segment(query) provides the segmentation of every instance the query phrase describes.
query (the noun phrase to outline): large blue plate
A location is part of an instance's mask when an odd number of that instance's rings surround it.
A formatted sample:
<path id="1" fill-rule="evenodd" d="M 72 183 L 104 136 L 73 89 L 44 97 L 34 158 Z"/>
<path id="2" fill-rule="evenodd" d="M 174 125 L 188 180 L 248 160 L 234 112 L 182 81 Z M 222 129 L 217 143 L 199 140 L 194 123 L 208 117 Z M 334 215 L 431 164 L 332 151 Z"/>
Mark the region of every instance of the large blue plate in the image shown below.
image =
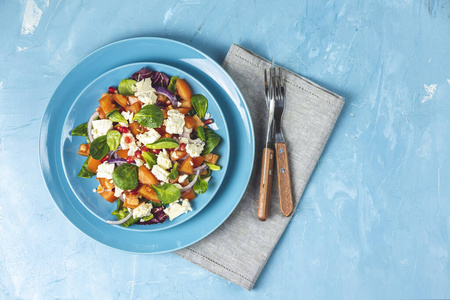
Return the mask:
<path id="1" fill-rule="evenodd" d="M 237 206 L 246 188 L 252 171 L 254 158 L 254 135 L 252 121 L 246 104 L 238 88 L 226 72 L 213 60 L 201 52 L 183 43 L 161 38 L 133 38 L 110 44 L 97 50 L 86 57 L 70 70 L 60 83 L 49 102 L 42 121 L 40 136 L 40 160 L 43 176 L 50 194 L 58 207 L 71 223 L 88 236 L 101 243 L 117 249 L 139 253 L 160 253 L 174 251 L 190 245 L 204 238 L 222 224 Z M 86 209 L 71 189 L 64 172 L 61 150 L 62 133 L 67 116 L 73 103 L 82 90 L 98 77 L 109 70 L 128 64 L 144 61 L 158 62 L 183 70 L 204 84 L 218 102 L 227 121 L 230 140 L 229 167 L 224 179 L 215 197 L 197 216 L 178 226 L 155 232 L 124 230 L 120 227 L 108 225 Z"/>
<path id="2" fill-rule="evenodd" d="M 217 192 L 226 174 L 229 158 L 229 135 L 225 118 L 216 100 L 203 85 L 190 75 L 176 68 L 161 63 L 133 63 L 116 68 L 103 74 L 86 87 L 80 94 L 73 103 L 66 118 L 61 137 L 61 147 L 64 172 L 73 192 L 84 205 L 93 213 L 104 221 L 117 218 L 110 213 L 116 209 L 116 204 L 109 203 L 92 190 L 98 186 L 98 182 L 95 178 L 87 179 L 77 177 L 80 167 L 84 163 L 85 157 L 77 155 L 79 144 L 85 142 L 85 137 L 70 137 L 70 131 L 76 126 L 85 122 L 98 105 L 97 101 L 109 86 L 117 86 L 121 79 L 128 78 L 135 72 L 144 67 L 150 70 L 163 72 L 169 76 L 177 76 L 186 80 L 189 84 L 194 94 L 203 94 L 208 100 L 208 111 L 215 121 L 211 126 L 222 138 L 221 143 L 214 149 L 214 153 L 221 156 L 218 164 L 222 167 L 220 171 L 215 171 L 209 183 L 208 192 L 198 196 L 191 203 L 193 211 L 182 215 L 172 221 L 167 221 L 161 224 L 142 226 L 135 225 L 128 228 L 120 227 L 125 230 L 138 230 L 155 231 L 169 228 L 181 224 L 197 214 L 209 203 Z"/>

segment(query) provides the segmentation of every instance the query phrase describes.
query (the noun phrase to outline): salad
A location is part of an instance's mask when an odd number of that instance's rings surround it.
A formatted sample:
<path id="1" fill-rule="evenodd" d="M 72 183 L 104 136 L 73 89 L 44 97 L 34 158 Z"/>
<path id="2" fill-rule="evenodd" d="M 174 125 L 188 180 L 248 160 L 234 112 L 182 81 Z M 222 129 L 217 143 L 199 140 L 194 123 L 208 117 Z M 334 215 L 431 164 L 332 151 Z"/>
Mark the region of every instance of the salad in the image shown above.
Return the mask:
<path id="1" fill-rule="evenodd" d="M 78 154 L 87 157 L 78 175 L 83 178 L 95 177 L 100 183 L 94 191 L 108 202 L 117 203 L 116 208 L 111 214 L 118 220 L 110 220 L 106 223 L 127 227 L 134 224 L 143 225 L 162 223 L 167 219 L 171 221 L 177 217 L 192 210 L 191 201 L 207 191 L 212 172 L 222 169 L 217 164 L 220 155 L 211 153 L 221 140 L 220 136 L 208 126 L 214 122 L 207 111 L 208 107 L 208 99 L 201 94 L 193 95 L 190 86 L 184 79 L 174 76 L 170 78 L 164 73 L 142 68 L 129 78 L 121 80 L 118 87 L 109 87 L 107 93 L 102 94 L 98 107 L 86 123 L 79 125 L 71 131 L 71 136 L 86 136 L 87 142 L 79 146 Z"/>

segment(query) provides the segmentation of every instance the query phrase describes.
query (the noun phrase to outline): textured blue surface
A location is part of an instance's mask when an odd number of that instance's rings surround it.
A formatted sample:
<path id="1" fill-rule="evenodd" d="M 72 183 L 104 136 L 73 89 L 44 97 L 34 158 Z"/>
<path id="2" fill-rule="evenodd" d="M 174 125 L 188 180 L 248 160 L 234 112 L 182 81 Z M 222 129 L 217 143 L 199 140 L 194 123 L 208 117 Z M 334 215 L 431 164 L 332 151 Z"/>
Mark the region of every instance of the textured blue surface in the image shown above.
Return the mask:
<path id="1" fill-rule="evenodd" d="M 0 186 L 0 298 L 87 298 L 94 295 L 110 298 L 146 298 L 285 299 L 356 298 L 362 299 L 399 298 L 450 298 L 450 293 L 450 125 L 449 117 L 450 109 L 450 4 L 448 0 L 324 1 L 164 1 L 152 4 L 145 2 L 24 0 L 0 2 Z M 303 75 L 346 97 L 346 105 L 301 201 L 299 209 L 263 271 L 253 291 L 248 292 L 172 254 L 153 256 L 132 255 L 108 248 L 89 239 L 72 226 L 57 209 L 46 190 L 40 173 L 37 155 L 39 126 L 46 104 L 66 71 L 88 53 L 110 42 L 137 36 L 156 36 L 172 38 L 195 46 L 221 63 L 232 41 L 270 58 L 274 54 L 277 63 Z"/>

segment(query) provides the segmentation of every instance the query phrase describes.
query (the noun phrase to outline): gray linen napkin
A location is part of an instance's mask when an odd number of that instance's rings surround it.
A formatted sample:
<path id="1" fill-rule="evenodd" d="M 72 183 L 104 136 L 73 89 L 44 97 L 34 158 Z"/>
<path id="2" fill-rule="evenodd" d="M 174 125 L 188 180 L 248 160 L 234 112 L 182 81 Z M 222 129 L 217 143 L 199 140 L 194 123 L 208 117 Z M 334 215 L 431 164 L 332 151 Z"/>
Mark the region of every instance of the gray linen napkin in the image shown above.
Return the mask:
<path id="1" fill-rule="evenodd" d="M 264 98 L 263 69 L 270 67 L 270 62 L 233 43 L 223 63 L 224 68 L 234 80 L 241 91 L 248 105 L 253 120 L 256 142 L 255 164 L 248 187 L 241 201 L 233 213 L 217 230 L 201 241 L 191 246 L 176 252 L 180 256 L 222 277 L 247 289 L 251 290 L 266 262 L 291 219 L 282 215 L 279 208 L 278 189 L 275 171 L 273 182 L 271 212 L 268 220 L 264 222 L 258 220 L 257 215 L 262 153 L 265 143 L 267 120 L 267 111 Z M 284 70 L 286 85 L 286 108 L 282 123 L 288 151 L 288 157 L 290 166 L 294 205 L 296 207 L 339 115 L 344 103 L 343 98 L 292 72 Z M 288 130 L 289 124 L 295 124 L 295 130 Z"/>

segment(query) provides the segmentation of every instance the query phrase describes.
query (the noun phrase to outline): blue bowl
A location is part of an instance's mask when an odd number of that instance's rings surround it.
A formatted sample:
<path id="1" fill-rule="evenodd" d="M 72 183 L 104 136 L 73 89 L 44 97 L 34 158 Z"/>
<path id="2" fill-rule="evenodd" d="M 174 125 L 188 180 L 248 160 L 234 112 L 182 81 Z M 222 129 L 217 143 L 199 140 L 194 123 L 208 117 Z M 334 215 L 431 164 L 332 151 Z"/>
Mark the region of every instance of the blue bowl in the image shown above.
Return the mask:
<path id="1" fill-rule="evenodd" d="M 39 143 L 39 154 L 42 173 L 50 195 L 57 206 L 67 219 L 78 229 L 91 238 L 110 247 L 128 252 L 154 254 L 174 251 L 188 246 L 204 238 L 214 231 L 230 216 L 243 196 L 252 173 L 255 147 L 255 139 L 251 117 L 243 96 L 229 75 L 211 58 L 194 48 L 182 43 L 167 39 L 143 37 L 119 41 L 100 48 L 83 59 L 68 72 L 58 86 L 48 104 L 42 120 Z M 229 134 L 229 169 L 224 175 L 223 181 L 212 200 L 198 214 L 181 225 L 157 231 L 139 230 L 129 230 L 106 224 L 103 219 L 90 212 L 72 189 L 68 178 L 74 175 L 64 174 L 67 167 L 65 160 L 64 145 L 69 128 L 77 121 L 86 121 L 86 113 L 76 114 L 72 122 L 68 115 L 76 112 L 72 107 L 80 93 L 95 80 L 109 70 L 137 62 L 156 62 L 177 68 L 189 74 L 203 84 L 217 101 L 226 120 Z M 76 161 L 74 165 L 80 166 Z"/>
<path id="2" fill-rule="evenodd" d="M 213 171 L 207 192 L 196 197 L 191 203 L 193 210 L 171 221 L 166 219 L 165 223 L 149 225 L 133 225 L 126 228 L 120 225 L 115 225 L 125 230 L 138 230 L 155 231 L 170 228 L 186 221 L 201 211 L 211 200 L 217 192 L 225 176 L 228 165 L 229 155 L 229 136 L 226 122 L 220 107 L 215 99 L 207 89 L 199 82 L 187 73 L 177 68 L 162 64 L 150 63 L 135 63 L 122 66 L 105 73 L 92 82 L 81 92 L 72 105 L 64 123 L 61 139 L 61 150 L 64 172 L 73 192 L 87 209 L 103 221 L 110 220 L 116 220 L 116 217 L 111 215 L 112 211 L 116 209 L 116 203 L 109 203 L 93 191 L 98 185 L 98 181 L 93 177 L 89 179 L 77 177 L 77 175 L 86 158 L 77 154 L 80 143 L 85 143 L 85 137 L 70 136 L 70 131 L 75 127 L 87 121 L 98 105 L 98 101 L 109 86 L 117 86 L 122 79 L 130 78 L 133 73 L 145 67 L 149 70 L 162 72 L 170 77 L 177 76 L 186 80 L 192 89 L 193 94 L 203 94 L 208 100 L 208 111 L 214 119 L 213 127 L 215 131 L 222 139 L 218 146 L 214 149 L 214 153 L 221 156 L 217 164 L 222 167 L 220 171 Z"/>

